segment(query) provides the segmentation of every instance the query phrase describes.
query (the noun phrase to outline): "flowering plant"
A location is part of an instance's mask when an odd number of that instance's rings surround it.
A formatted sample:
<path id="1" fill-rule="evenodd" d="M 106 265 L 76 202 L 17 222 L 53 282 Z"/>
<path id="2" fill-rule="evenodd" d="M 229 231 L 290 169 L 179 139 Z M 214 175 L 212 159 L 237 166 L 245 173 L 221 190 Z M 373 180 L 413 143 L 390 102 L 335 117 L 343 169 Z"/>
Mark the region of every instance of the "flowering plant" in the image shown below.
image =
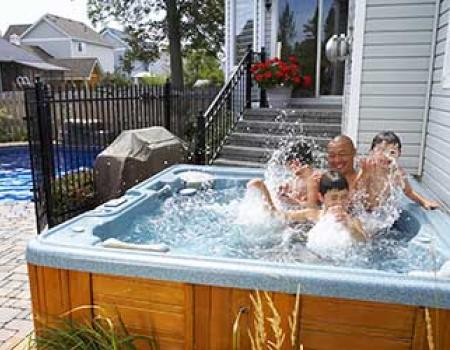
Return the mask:
<path id="1" fill-rule="evenodd" d="M 312 77 L 309 75 L 302 75 L 301 73 L 300 66 L 295 56 L 290 56 L 286 62 L 278 58 L 273 58 L 263 62 L 259 62 L 252 65 L 251 71 L 257 83 L 263 88 L 271 88 L 277 86 L 288 86 L 309 88 L 312 84 Z"/>

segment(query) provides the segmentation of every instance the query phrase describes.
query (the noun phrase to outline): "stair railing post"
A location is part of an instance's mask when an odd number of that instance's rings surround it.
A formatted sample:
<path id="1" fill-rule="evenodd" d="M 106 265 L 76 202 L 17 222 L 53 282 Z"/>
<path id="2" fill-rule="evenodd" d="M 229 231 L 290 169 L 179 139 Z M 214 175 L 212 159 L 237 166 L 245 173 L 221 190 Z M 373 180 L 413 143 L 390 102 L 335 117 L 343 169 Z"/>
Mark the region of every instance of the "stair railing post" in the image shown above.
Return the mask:
<path id="1" fill-rule="evenodd" d="M 267 108 L 269 107 L 268 104 L 266 91 L 265 89 L 261 87 L 260 90 L 260 108 Z M 260 59 L 261 57 L 261 62 L 265 62 L 266 60 L 266 52 L 264 47 L 262 47 L 261 50 Z"/>
<path id="2" fill-rule="evenodd" d="M 245 105 L 247 109 L 251 109 L 251 100 L 252 80 L 252 76 L 251 69 L 253 62 L 253 53 L 252 46 L 248 44 L 248 49 L 246 67 L 246 94 L 245 98 L 246 102 Z"/>
<path id="3" fill-rule="evenodd" d="M 167 80 L 164 86 L 164 127 L 169 131 L 173 132 L 171 129 L 171 84 L 170 79 L 167 79 Z"/>
<path id="4" fill-rule="evenodd" d="M 199 165 L 203 165 L 206 164 L 206 149 L 205 126 L 205 119 L 203 113 L 203 111 L 199 111 L 197 118 L 196 140 L 195 145 L 195 163 Z"/>

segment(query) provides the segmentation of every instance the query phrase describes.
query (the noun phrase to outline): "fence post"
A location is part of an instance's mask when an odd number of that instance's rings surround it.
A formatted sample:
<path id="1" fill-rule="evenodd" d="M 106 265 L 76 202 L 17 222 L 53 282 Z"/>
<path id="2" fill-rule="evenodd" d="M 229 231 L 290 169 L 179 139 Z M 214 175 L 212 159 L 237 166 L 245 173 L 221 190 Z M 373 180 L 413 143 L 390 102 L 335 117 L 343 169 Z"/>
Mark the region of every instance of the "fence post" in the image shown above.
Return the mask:
<path id="1" fill-rule="evenodd" d="M 168 130 L 172 132 L 171 127 L 171 84 L 170 79 L 167 79 L 167 80 L 164 86 L 164 127 Z"/>
<path id="2" fill-rule="evenodd" d="M 251 109 L 251 102 L 252 96 L 251 92 L 252 88 L 252 78 L 251 67 L 253 63 L 253 53 L 252 46 L 248 44 L 248 53 L 246 67 L 246 104 L 245 104 L 247 109 Z"/>
<path id="3" fill-rule="evenodd" d="M 266 91 L 265 89 L 261 87 L 260 90 L 260 108 L 267 108 L 269 107 L 268 104 Z M 261 50 L 261 62 L 264 62 L 266 59 L 266 52 L 264 47 L 262 47 Z"/>
<path id="4" fill-rule="evenodd" d="M 38 77 L 35 84 L 36 102 L 37 120 L 39 140 L 41 148 L 41 154 L 39 155 L 42 163 L 43 183 L 43 188 L 45 199 L 45 204 L 48 228 L 54 226 L 53 215 L 53 203 L 51 185 L 53 177 L 53 154 L 52 125 L 50 111 L 46 99 L 47 90 Z"/>
<path id="5" fill-rule="evenodd" d="M 195 142 L 195 163 L 201 165 L 202 165 L 206 163 L 206 151 L 205 128 L 205 121 L 202 109 L 198 114 L 197 117 L 196 139 Z"/>

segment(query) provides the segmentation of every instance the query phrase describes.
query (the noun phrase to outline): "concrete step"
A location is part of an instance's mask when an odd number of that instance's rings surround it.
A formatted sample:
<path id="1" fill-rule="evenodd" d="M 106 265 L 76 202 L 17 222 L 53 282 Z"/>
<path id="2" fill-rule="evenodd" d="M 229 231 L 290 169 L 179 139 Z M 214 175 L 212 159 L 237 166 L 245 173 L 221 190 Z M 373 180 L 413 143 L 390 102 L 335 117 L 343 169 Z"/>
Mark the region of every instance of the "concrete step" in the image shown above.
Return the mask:
<path id="1" fill-rule="evenodd" d="M 239 146 L 256 147 L 260 147 L 273 149 L 278 148 L 281 143 L 285 141 L 293 142 L 297 141 L 304 140 L 308 143 L 315 144 L 324 149 L 331 138 L 325 137 L 296 137 L 292 138 L 285 135 L 271 135 L 255 133 L 244 133 L 234 132 L 227 138 L 226 143 L 228 145 Z"/>
<path id="2" fill-rule="evenodd" d="M 220 156 L 231 160 L 237 160 L 253 162 L 258 163 L 258 162 L 263 163 L 267 162 L 270 158 L 274 150 L 269 148 L 259 147 L 253 147 L 234 145 L 224 145 L 220 153 Z"/>
<path id="3" fill-rule="evenodd" d="M 224 157 L 220 157 L 216 159 L 215 159 L 213 163 L 215 165 L 237 167 L 259 168 L 266 166 L 265 165 L 265 163 L 247 161 L 243 161 L 232 159 L 228 159 Z"/>
<path id="4" fill-rule="evenodd" d="M 298 122 L 323 123 L 341 123 L 342 117 L 342 111 L 340 110 L 332 111 L 334 110 L 301 109 L 290 109 L 281 111 L 273 109 L 249 109 L 244 112 L 244 120 L 255 120 L 276 121 L 285 120 L 283 121 Z"/>
<path id="5" fill-rule="evenodd" d="M 262 121 L 253 121 L 241 120 L 236 126 L 235 131 L 243 133 L 254 133 L 272 135 L 286 135 L 291 133 L 308 136 L 322 136 L 333 137 L 341 133 L 341 124 L 329 124 L 307 123 L 278 122 Z"/>

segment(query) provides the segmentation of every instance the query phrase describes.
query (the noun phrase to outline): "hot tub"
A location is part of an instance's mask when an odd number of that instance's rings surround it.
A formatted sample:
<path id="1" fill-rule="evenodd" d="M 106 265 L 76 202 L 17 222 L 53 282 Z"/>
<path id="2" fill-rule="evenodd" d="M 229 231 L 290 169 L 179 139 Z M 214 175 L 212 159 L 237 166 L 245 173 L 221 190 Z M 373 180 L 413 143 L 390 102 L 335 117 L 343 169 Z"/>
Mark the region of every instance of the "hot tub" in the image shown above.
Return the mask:
<path id="1" fill-rule="evenodd" d="M 236 257 L 213 246 L 203 249 L 195 249 L 200 243 L 185 242 L 189 249 L 162 244 L 142 246 L 155 251 L 138 249 L 134 246 L 106 247 L 102 243 L 112 238 L 125 237 L 137 218 L 147 215 L 168 215 L 161 203 L 179 194 L 187 184 L 182 175 L 192 171 L 209 174 L 212 178 L 207 185 L 217 189 L 243 188 L 249 179 L 263 176 L 263 171 L 252 169 L 188 166 L 183 165 L 171 167 L 128 191 L 124 196 L 77 217 L 44 233 L 29 243 L 27 253 L 35 325 L 37 329 L 53 322 L 53 318 L 83 305 L 100 305 L 111 314 L 118 313 L 131 332 L 141 334 L 157 334 L 161 349 L 231 350 L 232 346 L 232 325 L 242 307 L 252 308 L 249 297 L 254 290 L 268 290 L 280 312 L 287 316 L 282 325 L 288 333 L 287 317 L 291 312 L 295 302 L 295 294 L 300 284 L 301 290 L 299 320 L 300 337 L 305 349 L 428 349 L 424 308 L 429 307 L 433 327 L 436 349 L 450 349 L 450 278 L 438 271 L 443 263 L 450 258 L 450 218 L 441 211 L 426 211 L 405 200 L 405 209 L 397 225 L 407 233 L 407 245 L 435 255 L 433 270 L 424 272 L 379 270 L 362 267 L 337 266 L 325 263 L 311 264 L 299 262 L 295 263 Z M 241 349 L 250 349 L 247 331 L 253 321 L 250 313 L 242 316 L 237 332 L 241 333 Z M 75 318 L 93 317 L 99 311 L 82 309 L 71 314 Z M 155 220 L 156 229 L 162 223 Z M 191 188 L 202 185 L 190 183 Z"/>

